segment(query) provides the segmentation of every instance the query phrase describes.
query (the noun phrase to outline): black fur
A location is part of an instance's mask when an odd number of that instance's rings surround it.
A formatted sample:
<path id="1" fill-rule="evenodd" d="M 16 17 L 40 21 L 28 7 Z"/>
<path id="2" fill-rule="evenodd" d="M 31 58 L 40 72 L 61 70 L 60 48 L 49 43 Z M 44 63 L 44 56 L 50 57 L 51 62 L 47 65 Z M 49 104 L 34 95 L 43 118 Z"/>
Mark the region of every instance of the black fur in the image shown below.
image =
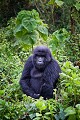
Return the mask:
<path id="1" fill-rule="evenodd" d="M 53 97 L 53 90 L 56 86 L 57 80 L 58 82 L 59 74 L 61 71 L 61 70 L 56 60 L 53 59 L 50 51 L 47 47 L 43 46 L 40 46 L 36 48 L 35 49 L 32 56 L 30 56 L 26 62 L 25 67 L 24 65 L 24 70 L 23 70 L 21 79 L 20 80 L 20 84 L 24 93 L 28 96 L 30 96 L 34 98 L 39 98 L 40 96 L 44 97 L 44 99 L 48 98 L 48 99 Z M 36 63 L 36 56 L 39 55 L 40 56 L 44 55 L 45 59 L 44 64 L 43 66 L 38 66 Z"/>

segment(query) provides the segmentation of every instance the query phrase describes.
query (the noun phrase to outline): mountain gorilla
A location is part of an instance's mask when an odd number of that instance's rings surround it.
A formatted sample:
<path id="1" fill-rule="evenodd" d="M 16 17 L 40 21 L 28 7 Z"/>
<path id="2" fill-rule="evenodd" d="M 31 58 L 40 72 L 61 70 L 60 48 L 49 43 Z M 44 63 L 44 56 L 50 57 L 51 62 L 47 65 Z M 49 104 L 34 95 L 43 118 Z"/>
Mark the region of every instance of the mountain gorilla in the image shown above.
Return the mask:
<path id="1" fill-rule="evenodd" d="M 22 88 L 22 90 L 27 96 L 31 96 L 33 98 L 38 99 L 41 95 L 44 99 L 48 99 L 53 97 L 53 90 L 56 86 L 57 80 L 58 82 L 59 74 L 61 71 L 61 70 L 56 60 L 53 59 L 50 51 L 46 46 L 39 46 L 35 48 L 33 52 L 33 55 L 29 57 L 24 67 L 24 68 L 21 79 L 20 80 L 20 84 Z"/>

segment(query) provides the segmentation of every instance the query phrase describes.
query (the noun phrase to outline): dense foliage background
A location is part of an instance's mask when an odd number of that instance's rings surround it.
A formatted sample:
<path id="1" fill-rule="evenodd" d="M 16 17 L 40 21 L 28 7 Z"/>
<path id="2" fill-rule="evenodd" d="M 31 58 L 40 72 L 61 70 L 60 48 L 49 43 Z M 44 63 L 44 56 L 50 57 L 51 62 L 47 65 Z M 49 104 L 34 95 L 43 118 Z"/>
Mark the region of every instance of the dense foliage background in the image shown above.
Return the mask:
<path id="1" fill-rule="evenodd" d="M 0 59 L 0 120 L 79 120 L 80 118 L 80 63 L 80 1 L 78 0 L 22 0 L 24 1 L 18 0 L 1 0 L 0 3 Z M 23 68 L 25 62 L 29 55 L 33 54 L 32 53 L 33 48 L 37 46 L 38 45 L 45 45 L 49 47 L 51 51 L 54 58 L 58 61 L 60 66 L 61 66 L 62 72 L 60 75 L 60 78 L 57 87 L 54 91 L 54 98 L 49 100 L 43 100 L 43 98 L 41 98 L 37 100 L 30 98 L 23 94 L 19 85 L 19 82 Z"/>

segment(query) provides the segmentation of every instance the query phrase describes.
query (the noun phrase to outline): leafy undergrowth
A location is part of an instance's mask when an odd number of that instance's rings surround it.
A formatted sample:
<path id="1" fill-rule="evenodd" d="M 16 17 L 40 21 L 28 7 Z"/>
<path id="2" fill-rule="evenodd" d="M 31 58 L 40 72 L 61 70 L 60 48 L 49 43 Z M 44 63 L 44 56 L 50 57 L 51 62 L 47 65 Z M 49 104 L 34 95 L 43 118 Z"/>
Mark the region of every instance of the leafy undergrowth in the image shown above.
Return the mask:
<path id="1" fill-rule="evenodd" d="M 74 67 L 71 62 L 67 61 L 62 65 L 62 73 L 60 74 L 60 78 L 57 87 L 58 88 L 54 90 L 54 98 L 49 100 L 43 100 L 43 98 L 36 100 L 26 96 L 22 92 L 19 85 L 19 80 L 21 76 L 21 73 L 23 68 L 23 64 L 20 59 L 18 55 L 12 52 L 8 42 L 4 41 L 1 44 L 1 55 L 0 62 L 1 60 L 0 67 L 1 68 L 0 71 L 1 74 L 0 79 L 0 120 L 79 120 L 80 118 L 80 70 L 78 67 Z"/>

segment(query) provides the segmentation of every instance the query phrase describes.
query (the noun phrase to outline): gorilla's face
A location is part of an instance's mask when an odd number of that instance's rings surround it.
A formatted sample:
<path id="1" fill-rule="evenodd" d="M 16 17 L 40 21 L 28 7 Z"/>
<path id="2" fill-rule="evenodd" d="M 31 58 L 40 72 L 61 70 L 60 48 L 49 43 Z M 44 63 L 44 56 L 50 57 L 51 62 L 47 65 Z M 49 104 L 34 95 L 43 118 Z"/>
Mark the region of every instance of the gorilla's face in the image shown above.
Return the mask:
<path id="1" fill-rule="evenodd" d="M 36 54 L 34 58 L 34 65 L 35 67 L 40 69 L 45 67 L 47 62 L 46 56 Z"/>
<path id="2" fill-rule="evenodd" d="M 46 47 L 44 46 L 40 46 L 36 48 L 35 49 L 33 55 L 33 65 L 38 69 L 44 69 L 49 62 L 50 62 L 52 58 L 50 50 Z"/>
<path id="3" fill-rule="evenodd" d="M 45 57 L 43 56 L 38 56 L 37 54 L 36 59 L 36 64 L 39 65 L 44 65 L 45 59 Z"/>

